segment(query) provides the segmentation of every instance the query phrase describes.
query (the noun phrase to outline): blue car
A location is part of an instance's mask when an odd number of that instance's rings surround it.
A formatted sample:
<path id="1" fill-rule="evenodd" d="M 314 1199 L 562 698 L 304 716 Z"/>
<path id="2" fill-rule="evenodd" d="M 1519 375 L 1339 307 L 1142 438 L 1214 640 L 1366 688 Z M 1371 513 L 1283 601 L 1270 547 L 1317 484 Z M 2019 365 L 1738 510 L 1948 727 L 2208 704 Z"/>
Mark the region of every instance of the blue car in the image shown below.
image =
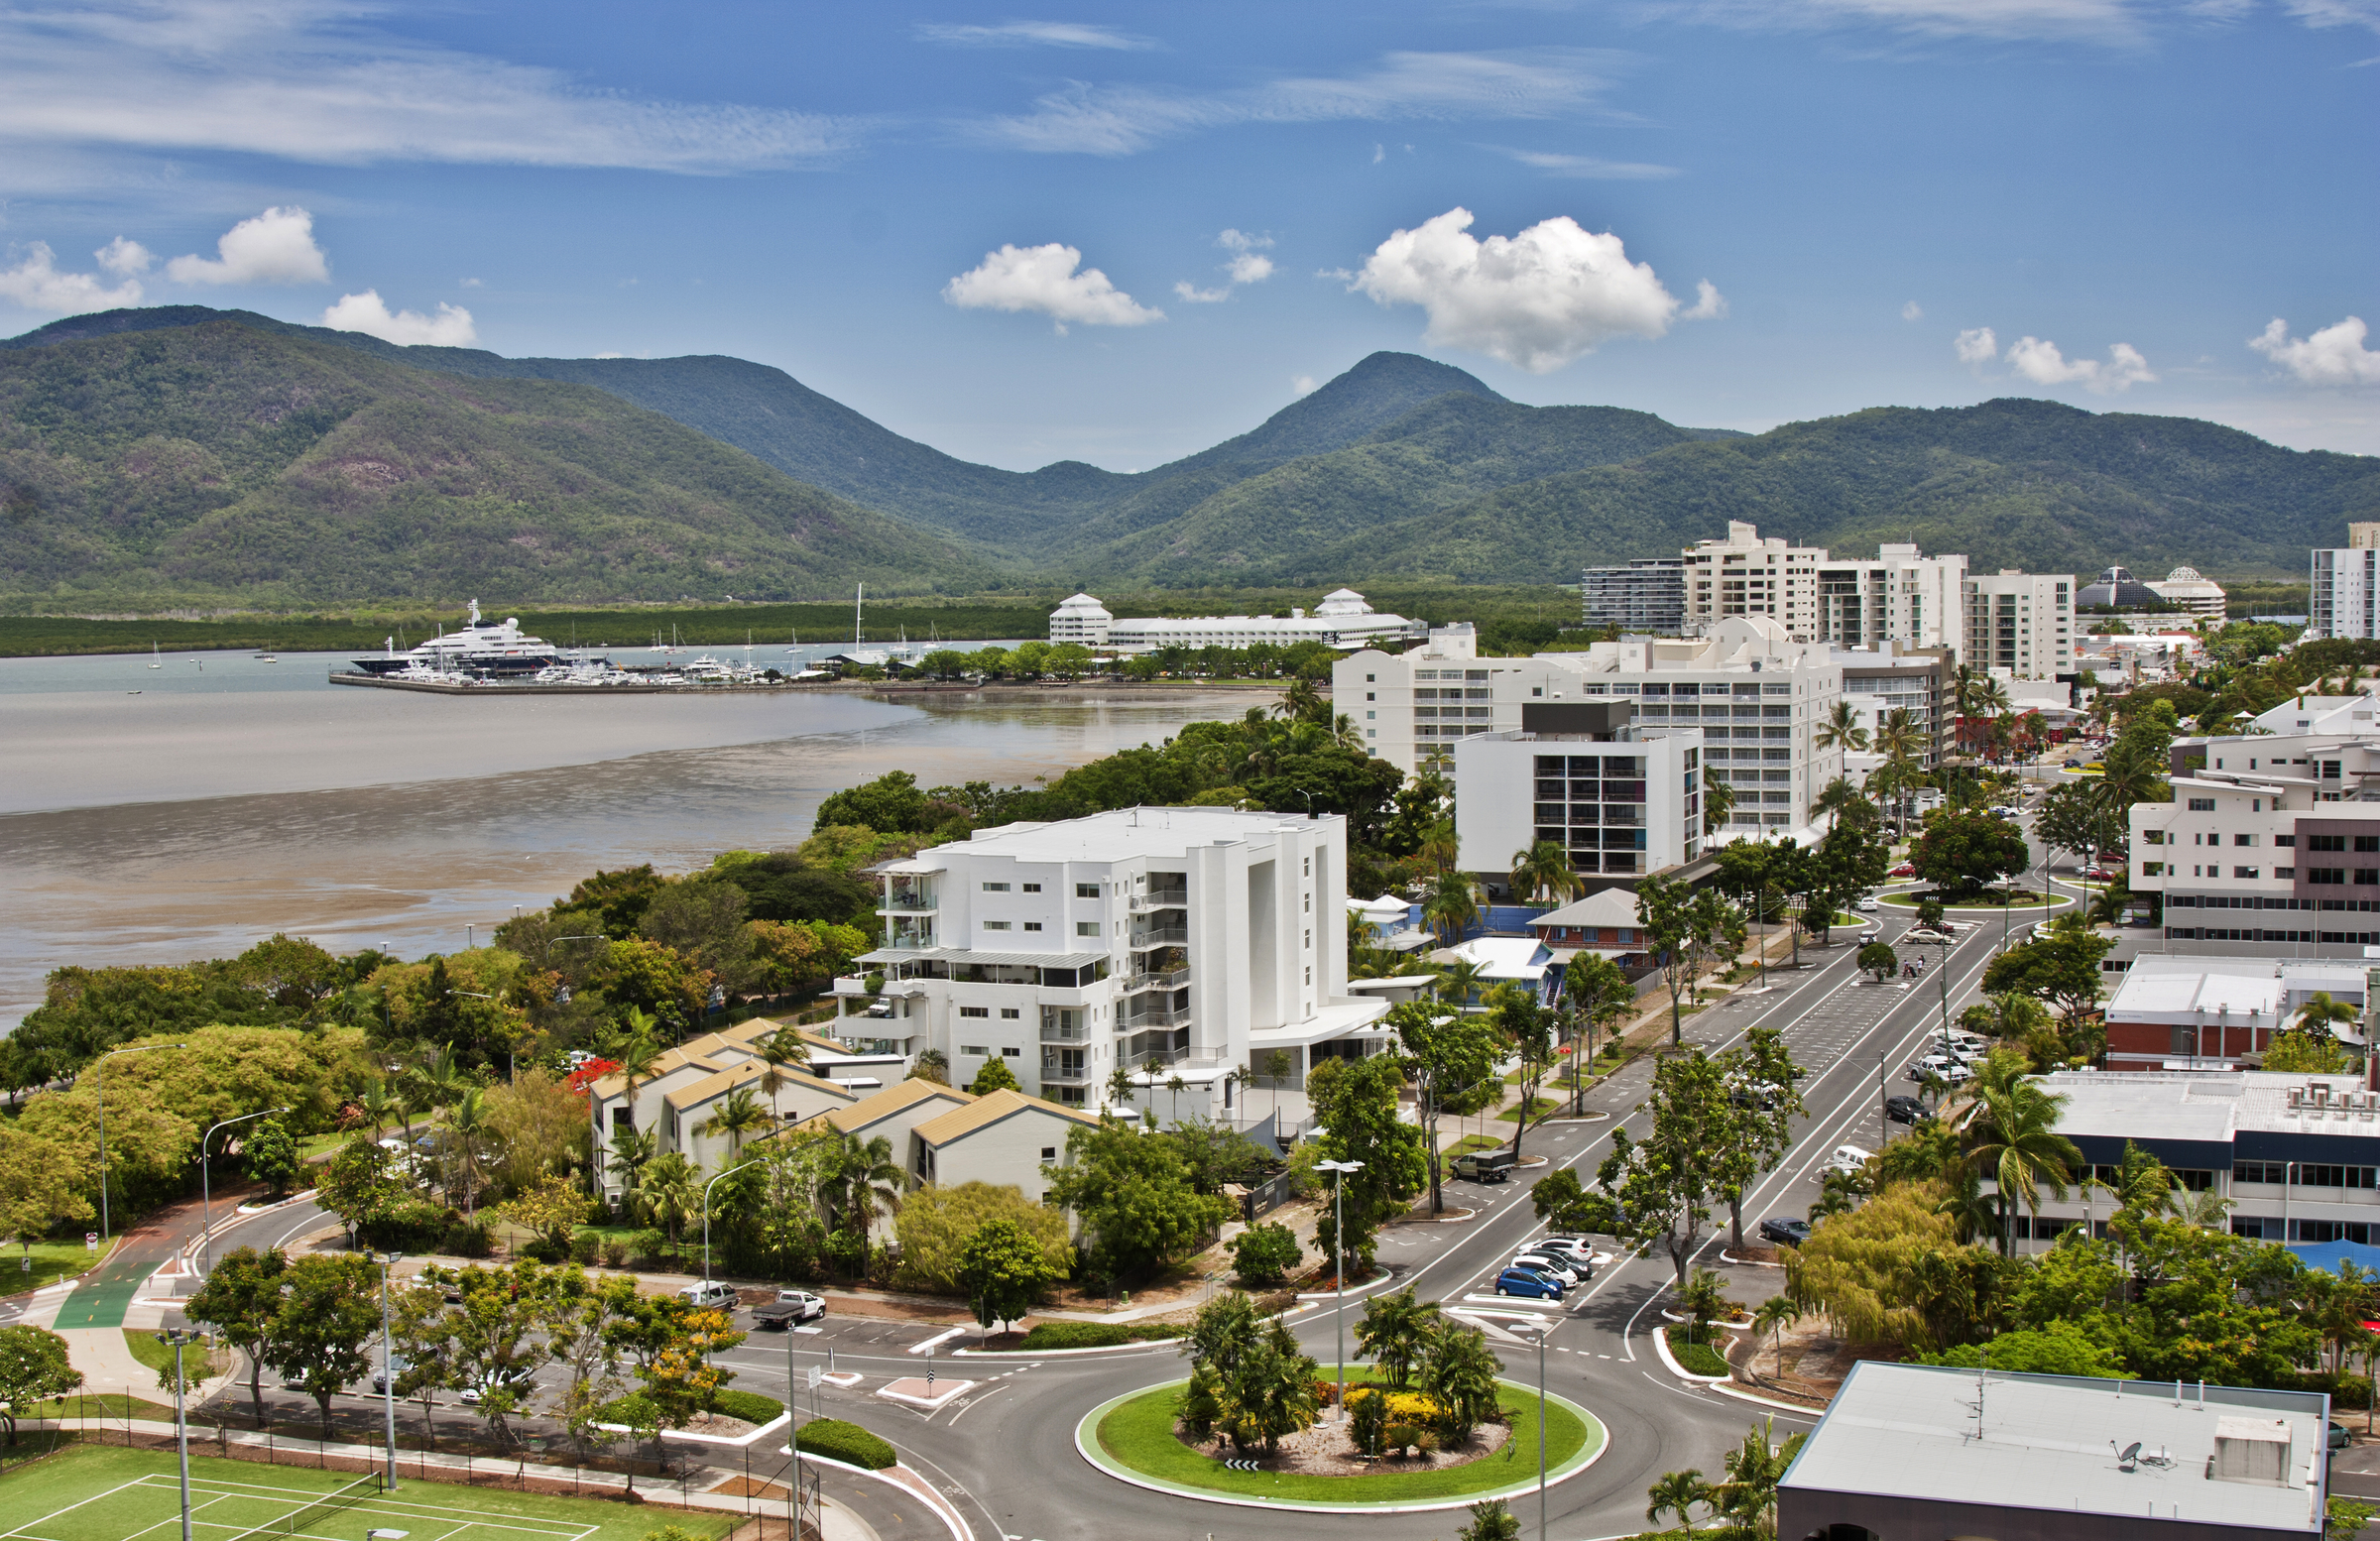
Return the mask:
<path id="1" fill-rule="evenodd" d="M 1561 1281 L 1547 1274 L 1525 1267 L 1508 1267 L 1499 1274 L 1494 1287 L 1496 1295 L 1546 1299 L 1558 1302 L 1564 1297 L 1564 1287 Z"/>

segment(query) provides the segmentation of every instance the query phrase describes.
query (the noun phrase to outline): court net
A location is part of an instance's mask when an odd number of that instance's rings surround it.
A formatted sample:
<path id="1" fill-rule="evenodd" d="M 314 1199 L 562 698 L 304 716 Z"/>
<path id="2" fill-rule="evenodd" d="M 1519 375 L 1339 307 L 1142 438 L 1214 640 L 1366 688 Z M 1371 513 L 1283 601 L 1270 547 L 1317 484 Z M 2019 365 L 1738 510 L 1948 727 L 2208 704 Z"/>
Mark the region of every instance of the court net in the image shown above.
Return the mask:
<path id="1" fill-rule="evenodd" d="M 298 1536 L 304 1533 L 314 1525 L 378 1493 L 383 1488 L 383 1477 L 374 1472 L 310 1500 L 288 1513 L 233 1537 L 231 1541 L 265 1541 L 269 1538 Z"/>

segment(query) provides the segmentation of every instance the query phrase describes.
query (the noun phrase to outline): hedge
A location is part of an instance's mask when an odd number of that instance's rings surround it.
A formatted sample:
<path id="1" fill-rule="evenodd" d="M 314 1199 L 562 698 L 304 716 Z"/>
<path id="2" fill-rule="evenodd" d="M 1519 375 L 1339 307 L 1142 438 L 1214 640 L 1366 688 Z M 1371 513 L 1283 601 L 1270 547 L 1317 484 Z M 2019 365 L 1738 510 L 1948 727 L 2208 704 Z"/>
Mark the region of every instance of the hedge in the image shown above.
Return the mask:
<path id="1" fill-rule="evenodd" d="M 882 1470 L 895 1465 L 898 1457 L 892 1447 L 880 1437 L 853 1423 L 832 1419 L 815 1419 L 799 1429 L 796 1444 L 799 1451 L 870 1470 Z"/>
<path id="2" fill-rule="evenodd" d="M 1145 1341 L 1162 1341 L 1180 1338 L 1187 1330 L 1180 1324 L 1140 1323 L 1118 1324 L 1074 1321 L 1055 1321 L 1036 1324 L 1024 1336 L 1020 1347 L 1030 1351 L 1108 1347 Z"/>
<path id="3" fill-rule="evenodd" d="M 1684 1324 L 1667 1324 L 1665 1330 L 1672 1356 L 1688 1373 L 1699 1375 L 1726 1375 L 1731 1373 L 1729 1366 L 1723 1357 L 1707 1342 L 1688 1340 L 1688 1327 Z"/>
<path id="4" fill-rule="evenodd" d="M 778 1400 L 755 1392 L 724 1388 L 716 1394 L 715 1408 L 718 1413 L 757 1425 L 764 1425 L 783 1414 L 785 1407 Z"/>

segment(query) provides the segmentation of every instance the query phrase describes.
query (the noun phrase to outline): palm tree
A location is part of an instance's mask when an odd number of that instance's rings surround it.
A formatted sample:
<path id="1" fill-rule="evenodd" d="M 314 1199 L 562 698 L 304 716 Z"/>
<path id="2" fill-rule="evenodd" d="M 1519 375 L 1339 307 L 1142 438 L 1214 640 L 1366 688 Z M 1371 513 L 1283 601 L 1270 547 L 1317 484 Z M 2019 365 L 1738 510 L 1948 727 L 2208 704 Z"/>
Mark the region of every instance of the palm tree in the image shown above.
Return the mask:
<path id="1" fill-rule="evenodd" d="M 918 1079 L 941 1085 L 949 1085 L 949 1063 L 947 1055 L 941 1049 L 928 1047 L 918 1054 L 913 1064 L 911 1074 Z"/>
<path id="2" fill-rule="evenodd" d="M 459 1180 L 463 1187 L 467 1217 L 475 1221 L 475 1197 L 482 1178 L 485 1148 L 493 1139 L 493 1124 L 483 1091 L 474 1085 L 464 1091 L 448 1113 L 449 1182 Z"/>
<path id="3" fill-rule="evenodd" d="M 1439 1302 L 1420 1300 L 1409 1286 L 1400 1292 L 1374 1297 L 1367 1303 L 1355 1333 L 1359 1352 L 1370 1357 L 1378 1370 L 1396 1390 L 1404 1390 L 1439 1322 Z"/>
<path id="4" fill-rule="evenodd" d="M 1963 1245 L 1971 1244 L 1977 1236 L 1988 1233 L 1996 1236 L 2001 1229 L 1999 1207 L 1995 1197 L 1983 1193 L 1981 1175 L 1970 1166 L 1963 1164 L 1949 1180 L 1951 1191 L 1934 1212 L 1952 1220 L 1957 1240 Z"/>
<path id="5" fill-rule="evenodd" d="M 1820 723 L 1813 736 L 1814 747 L 1821 750 L 1844 749 L 1863 753 L 1868 747 L 1870 736 L 1868 730 L 1859 725 L 1857 709 L 1848 700 L 1839 698 L 1827 718 Z"/>
<path id="6" fill-rule="evenodd" d="M 1735 793 L 1730 783 L 1722 777 L 1713 770 L 1706 766 L 1703 775 L 1703 826 L 1705 837 L 1709 838 L 1731 819 L 1735 804 Z"/>
<path id="7" fill-rule="evenodd" d="M 1907 709 L 1895 707 L 1889 710 L 1873 732 L 1873 749 L 1885 759 L 1889 781 L 1905 794 L 1900 823 L 1906 824 L 1905 791 L 1918 773 L 1916 758 L 1927 743 L 1927 735 Z"/>
<path id="8" fill-rule="evenodd" d="M 1973 1140 L 1966 1157 L 1976 1170 L 1994 1178 L 2005 1218 L 2011 1218 L 2019 1202 L 2037 1219 L 2043 1187 L 2056 1199 L 2064 1200 L 2073 1173 L 2083 1161 L 2074 1142 L 2055 1131 L 2055 1124 L 2067 1098 L 2046 1092 L 2034 1078 L 2017 1078 L 2000 1087 L 1987 1087 L 1976 1096 L 1963 1128 Z M 2004 1256 L 2012 1251 L 2011 1228 L 2003 1224 L 1999 1244 Z"/>
<path id="9" fill-rule="evenodd" d="M 1443 873 L 1451 871 L 1459 857 L 1459 841 L 1453 821 L 1440 818 L 1427 826 L 1420 840 L 1418 853 L 1434 872 Z"/>
<path id="10" fill-rule="evenodd" d="M 641 1133 L 629 1126 L 624 1125 L 614 1127 L 606 1156 L 605 1168 L 618 1174 L 622 1190 L 622 1209 L 632 1215 L 638 1212 L 642 1173 L 654 1157 L 657 1142 L 655 1134 L 650 1131 Z"/>
<path id="11" fill-rule="evenodd" d="M 1526 850 L 1512 852 L 1512 892 L 1515 897 L 1525 893 L 1532 903 L 1544 903 L 1547 894 L 1552 893 L 1555 903 L 1565 903 L 1579 896 L 1579 891 L 1586 887 L 1570 864 L 1570 854 L 1551 840 L 1541 840 Z"/>
<path id="12" fill-rule="evenodd" d="M 672 1245 L 676 1245 L 680 1226 L 697 1216 L 700 1203 L 701 1170 L 678 1151 L 668 1151 L 654 1157 L 645 1167 L 640 1194 L 641 1207 L 649 1222 L 660 1225 L 665 1230 Z"/>
<path id="13" fill-rule="evenodd" d="M 1331 730 L 1333 739 L 1338 747 L 1359 754 L 1364 753 L 1365 745 L 1362 732 L 1352 715 L 1342 713 L 1332 719 Z"/>
<path id="14" fill-rule="evenodd" d="M 1864 795 L 1847 777 L 1840 775 L 1832 779 L 1813 802 L 1811 808 L 1813 814 L 1823 813 L 1829 816 L 1831 831 L 1836 827 L 1843 812 L 1865 799 Z"/>
<path id="15" fill-rule="evenodd" d="M 855 1134 L 844 1134 L 818 1186 L 819 1199 L 826 1208 L 829 1233 L 850 1229 L 856 1236 L 864 1273 L 871 1228 L 878 1219 L 897 1209 L 907 1176 L 894 1159 L 889 1137 L 879 1135 L 864 1141 Z"/>
<path id="16" fill-rule="evenodd" d="M 771 1127 L 775 1121 L 772 1110 L 764 1107 L 750 1086 L 735 1087 L 722 1099 L 713 1113 L 696 1127 L 696 1133 L 706 1136 L 726 1135 L 730 1142 L 730 1161 L 739 1153 L 743 1138 L 756 1130 Z"/>
<path id="17" fill-rule="evenodd" d="M 451 1046 L 440 1046 L 432 1055 L 409 1067 L 403 1074 L 411 1101 L 417 1110 L 434 1110 L 449 1107 L 456 1103 L 473 1084 L 469 1074 L 461 1069 Z"/>
<path id="18" fill-rule="evenodd" d="M 385 1082 L 374 1082 L 357 1100 L 358 1111 L 371 1122 L 374 1140 L 380 1139 L 387 1123 L 392 1122 L 400 1112 L 399 1100 L 393 1095 Z"/>
<path id="19" fill-rule="evenodd" d="M 1787 1296 L 1771 1296 L 1754 1311 L 1752 1321 L 1754 1332 L 1770 1337 L 1776 1360 L 1776 1375 L 1782 1377 L 1782 1330 L 1798 1322 L 1804 1314 L 1802 1307 Z"/>
<path id="20" fill-rule="evenodd" d="M 1667 1473 L 1648 1489 L 1647 1520 L 1658 1525 L 1664 1513 L 1675 1513 L 1681 1527 L 1691 1527 L 1693 1517 L 1691 1511 L 1696 1505 L 1715 1506 L 1716 1491 L 1697 1469 Z"/>
<path id="21" fill-rule="evenodd" d="M 1301 676 L 1292 681 L 1272 709 L 1275 716 L 1296 721 L 1313 722 L 1319 716 L 1327 720 L 1330 704 L 1324 700 L 1314 680 Z"/>
<path id="22" fill-rule="evenodd" d="M 1479 993 L 1482 965 L 1472 959 L 1459 956 L 1441 969 L 1437 990 L 1440 999 L 1460 1009 L 1468 1009 L 1473 998 Z"/>
<path id="23" fill-rule="evenodd" d="M 1452 946 L 1461 939 L 1463 931 L 1480 918 L 1475 885 L 1463 874 L 1449 870 L 1441 873 L 1432 884 L 1423 907 L 1424 918 L 1438 934 L 1443 945 Z"/>
<path id="24" fill-rule="evenodd" d="M 1742 1444 L 1725 1458 L 1728 1479 L 1717 1488 L 1719 1508 L 1736 1522 L 1740 1534 L 1773 1535 L 1777 1486 L 1807 1436 L 1797 1432 L 1780 1445 L 1772 1445 L 1774 1418 L 1766 1418 L 1761 1425 L 1748 1430 Z"/>
<path id="25" fill-rule="evenodd" d="M 781 1111 L 775 1099 L 788 1082 L 784 1072 L 788 1067 L 805 1066 L 810 1063 L 810 1048 L 807 1040 L 796 1026 L 780 1025 L 755 1043 L 764 1061 L 764 1071 L 758 1085 L 771 1100 L 772 1115 L 781 1118 Z"/>

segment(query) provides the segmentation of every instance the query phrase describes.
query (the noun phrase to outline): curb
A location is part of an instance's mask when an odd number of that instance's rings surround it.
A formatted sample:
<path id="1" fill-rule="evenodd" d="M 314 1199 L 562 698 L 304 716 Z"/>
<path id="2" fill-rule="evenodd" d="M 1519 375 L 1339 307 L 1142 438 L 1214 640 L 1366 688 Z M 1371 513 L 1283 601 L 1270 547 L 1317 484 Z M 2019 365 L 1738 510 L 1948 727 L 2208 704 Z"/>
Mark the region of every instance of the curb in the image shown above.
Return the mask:
<path id="1" fill-rule="evenodd" d="M 1732 1374 L 1713 1376 L 1696 1374 L 1685 1370 L 1675 1358 L 1668 1346 L 1666 1331 L 1657 1331 L 1652 1335 L 1660 1361 L 1673 1375 L 1688 1382 L 1714 1387 L 1732 1382 Z"/>
<path id="2" fill-rule="evenodd" d="M 1163 1348 L 1178 1350 L 1181 1338 L 1136 1341 L 1123 1344 L 1105 1345 L 1080 1348 L 1031 1351 L 1020 1349 L 990 1350 L 980 1349 L 955 1349 L 950 1356 L 989 1359 L 1020 1359 L 1038 1361 L 1044 1358 L 1050 1358 L 1119 1353 Z"/>
<path id="3" fill-rule="evenodd" d="M 1723 1247 L 1720 1252 L 1722 1260 L 1731 1265 L 1744 1266 L 1759 1266 L 1783 1269 L 1784 1264 L 1780 1262 L 1764 1262 L 1756 1259 L 1736 1258 L 1730 1254 Z"/>
<path id="4" fill-rule="evenodd" d="M 1150 1478 L 1121 1465 L 1098 1448 L 1096 1424 L 1118 1405 L 1165 1385 L 1185 1382 L 1162 1382 L 1129 1391 L 1094 1406 L 1077 1425 L 1075 1444 L 1086 1461 L 1102 1474 L 1149 1491 L 1229 1506 L 1311 1513 L 1379 1514 L 1430 1512 L 1463 1509 L 1493 1498 L 1514 1499 L 1539 1490 L 1534 1474 L 1525 1482 L 1503 1488 L 1471 1492 L 1452 1498 L 1405 1503 L 1304 1502 L 1224 1492 Z M 1544 1484 L 1549 1488 L 1593 1467 L 1611 1447 L 1609 1428 L 1587 1408 L 1561 1395 L 1548 1393 L 1547 1403 L 1560 1405 L 1579 1417 L 1590 1432 L 1589 1446 L 1567 1464 L 1548 1471 Z M 1497 1383 L 1534 1395 L 1537 1388 L 1501 1376 Z"/>

